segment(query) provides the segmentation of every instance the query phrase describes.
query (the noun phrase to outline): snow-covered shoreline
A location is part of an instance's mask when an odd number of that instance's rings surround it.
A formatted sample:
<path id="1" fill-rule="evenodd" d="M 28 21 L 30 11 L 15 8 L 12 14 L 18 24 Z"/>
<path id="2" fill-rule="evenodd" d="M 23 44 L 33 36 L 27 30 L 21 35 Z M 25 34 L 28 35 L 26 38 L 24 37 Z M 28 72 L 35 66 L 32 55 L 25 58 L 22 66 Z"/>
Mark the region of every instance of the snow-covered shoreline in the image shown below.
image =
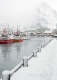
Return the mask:
<path id="1" fill-rule="evenodd" d="M 43 47 L 43 44 L 40 52 L 37 52 L 37 57 L 32 57 L 28 62 L 28 66 L 26 67 L 22 67 L 18 70 L 11 76 L 10 80 L 20 80 L 18 79 L 23 80 L 57 80 L 57 39 L 54 39 L 50 42 L 49 40 L 48 44 L 45 45 L 45 47 Z M 1 78 L 0 80 L 2 80 Z"/>
<path id="2" fill-rule="evenodd" d="M 42 51 L 37 53 L 37 58 L 34 58 L 34 57 L 29 60 L 28 63 L 28 67 L 24 67 L 20 68 L 17 72 L 12 75 L 11 80 L 20 80 L 18 79 L 23 80 L 57 80 L 57 40 L 55 39 L 53 40 L 47 45 L 43 48 L 40 50 Z"/>

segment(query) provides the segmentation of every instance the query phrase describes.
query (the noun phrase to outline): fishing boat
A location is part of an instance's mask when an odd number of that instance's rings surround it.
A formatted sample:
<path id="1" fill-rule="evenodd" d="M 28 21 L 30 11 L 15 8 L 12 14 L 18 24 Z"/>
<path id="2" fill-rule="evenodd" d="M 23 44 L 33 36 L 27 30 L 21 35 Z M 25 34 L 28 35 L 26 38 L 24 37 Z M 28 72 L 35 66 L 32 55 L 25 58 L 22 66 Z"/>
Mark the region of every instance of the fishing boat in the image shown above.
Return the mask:
<path id="1" fill-rule="evenodd" d="M 13 39 L 12 39 L 7 35 L 2 34 L 0 37 L 0 44 L 4 44 L 13 43 Z"/>
<path id="2" fill-rule="evenodd" d="M 0 40 L 0 44 L 6 44 L 18 42 L 22 42 L 24 40 L 20 38 L 21 39 L 13 39 L 15 38 L 11 39 L 5 38 L 1 38 Z"/>
<path id="3" fill-rule="evenodd" d="M 0 44 L 6 44 L 13 43 L 13 40 L 0 40 Z"/>
<path id="4" fill-rule="evenodd" d="M 17 30 L 14 34 L 13 32 L 13 38 L 14 36 L 13 42 L 22 42 L 23 40 L 20 35 L 21 35 L 20 32 L 21 34 L 20 29 L 20 25 L 18 30 L 18 24 L 17 26 Z"/>
<path id="5" fill-rule="evenodd" d="M 0 44 L 6 44 L 18 42 L 22 42 L 24 40 L 22 39 L 21 38 L 19 34 L 17 38 L 17 36 L 12 34 L 13 33 L 9 34 L 9 31 L 5 30 L 7 29 L 4 29 L 0 37 Z"/>
<path id="6" fill-rule="evenodd" d="M 53 36 L 53 37 L 57 38 L 57 34 Z"/>
<path id="7" fill-rule="evenodd" d="M 21 38 L 24 40 L 30 40 L 30 39 L 29 35 L 26 35 Z"/>

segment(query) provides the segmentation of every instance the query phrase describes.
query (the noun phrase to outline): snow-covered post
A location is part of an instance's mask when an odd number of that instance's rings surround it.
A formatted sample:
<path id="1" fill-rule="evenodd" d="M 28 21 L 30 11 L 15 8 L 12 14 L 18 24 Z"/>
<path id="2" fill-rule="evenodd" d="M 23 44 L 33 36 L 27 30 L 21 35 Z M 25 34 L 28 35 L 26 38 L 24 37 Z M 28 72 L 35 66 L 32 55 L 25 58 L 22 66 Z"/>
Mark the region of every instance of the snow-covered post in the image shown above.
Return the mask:
<path id="1" fill-rule="evenodd" d="M 37 57 L 37 54 L 35 49 L 33 52 L 33 57 Z"/>
<path id="2" fill-rule="evenodd" d="M 2 74 L 2 80 L 10 80 L 10 71 L 6 70 L 7 71 L 3 71 Z"/>
<path id="3" fill-rule="evenodd" d="M 38 52 L 41 52 L 41 47 L 39 47 L 38 50 Z"/>
<path id="4" fill-rule="evenodd" d="M 23 57 L 23 67 L 27 67 L 28 65 L 28 59 L 25 55 L 25 57 Z"/>

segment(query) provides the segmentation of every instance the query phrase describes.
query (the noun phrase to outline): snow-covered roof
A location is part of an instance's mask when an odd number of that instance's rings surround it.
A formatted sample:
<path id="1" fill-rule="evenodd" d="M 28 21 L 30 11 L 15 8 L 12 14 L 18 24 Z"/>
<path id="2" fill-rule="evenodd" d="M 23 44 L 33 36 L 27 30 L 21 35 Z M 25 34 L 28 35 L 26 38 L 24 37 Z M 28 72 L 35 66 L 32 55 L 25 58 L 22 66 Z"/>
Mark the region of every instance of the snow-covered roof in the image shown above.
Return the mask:
<path id="1" fill-rule="evenodd" d="M 52 33 L 52 31 L 46 31 L 43 33 Z"/>

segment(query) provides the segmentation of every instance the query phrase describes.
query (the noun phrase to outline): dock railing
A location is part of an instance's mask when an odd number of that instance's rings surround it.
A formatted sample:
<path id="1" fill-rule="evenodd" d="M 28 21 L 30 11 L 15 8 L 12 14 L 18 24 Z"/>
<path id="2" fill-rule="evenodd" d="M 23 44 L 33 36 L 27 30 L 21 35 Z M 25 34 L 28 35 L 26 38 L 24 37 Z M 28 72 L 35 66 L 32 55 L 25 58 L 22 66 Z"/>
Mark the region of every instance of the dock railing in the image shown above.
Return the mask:
<path id="1" fill-rule="evenodd" d="M 33 51 L 33 55 L 32 53 L 29 57 L 24 56 L 26 57 L 23 57 L 23 61 L 19 64 L 13 69 L 11 71 L 7 70 L 2 72 L 2 80 L 12 80 L 10 79 L 13 74 L 19 69 L 23 66 L 24 67 L 28 67 L 28 60 L 29 60 L 33 57 L 37 58 L 35 57 L 37 57 L 37 52 L 41 52 L 41 48 L 45 47 L 45 45 L 47 45 L 52 39 L 51 40 L 47 42 L 47 43 L 43 45 L 43 44 L 36 50 Z"/>

